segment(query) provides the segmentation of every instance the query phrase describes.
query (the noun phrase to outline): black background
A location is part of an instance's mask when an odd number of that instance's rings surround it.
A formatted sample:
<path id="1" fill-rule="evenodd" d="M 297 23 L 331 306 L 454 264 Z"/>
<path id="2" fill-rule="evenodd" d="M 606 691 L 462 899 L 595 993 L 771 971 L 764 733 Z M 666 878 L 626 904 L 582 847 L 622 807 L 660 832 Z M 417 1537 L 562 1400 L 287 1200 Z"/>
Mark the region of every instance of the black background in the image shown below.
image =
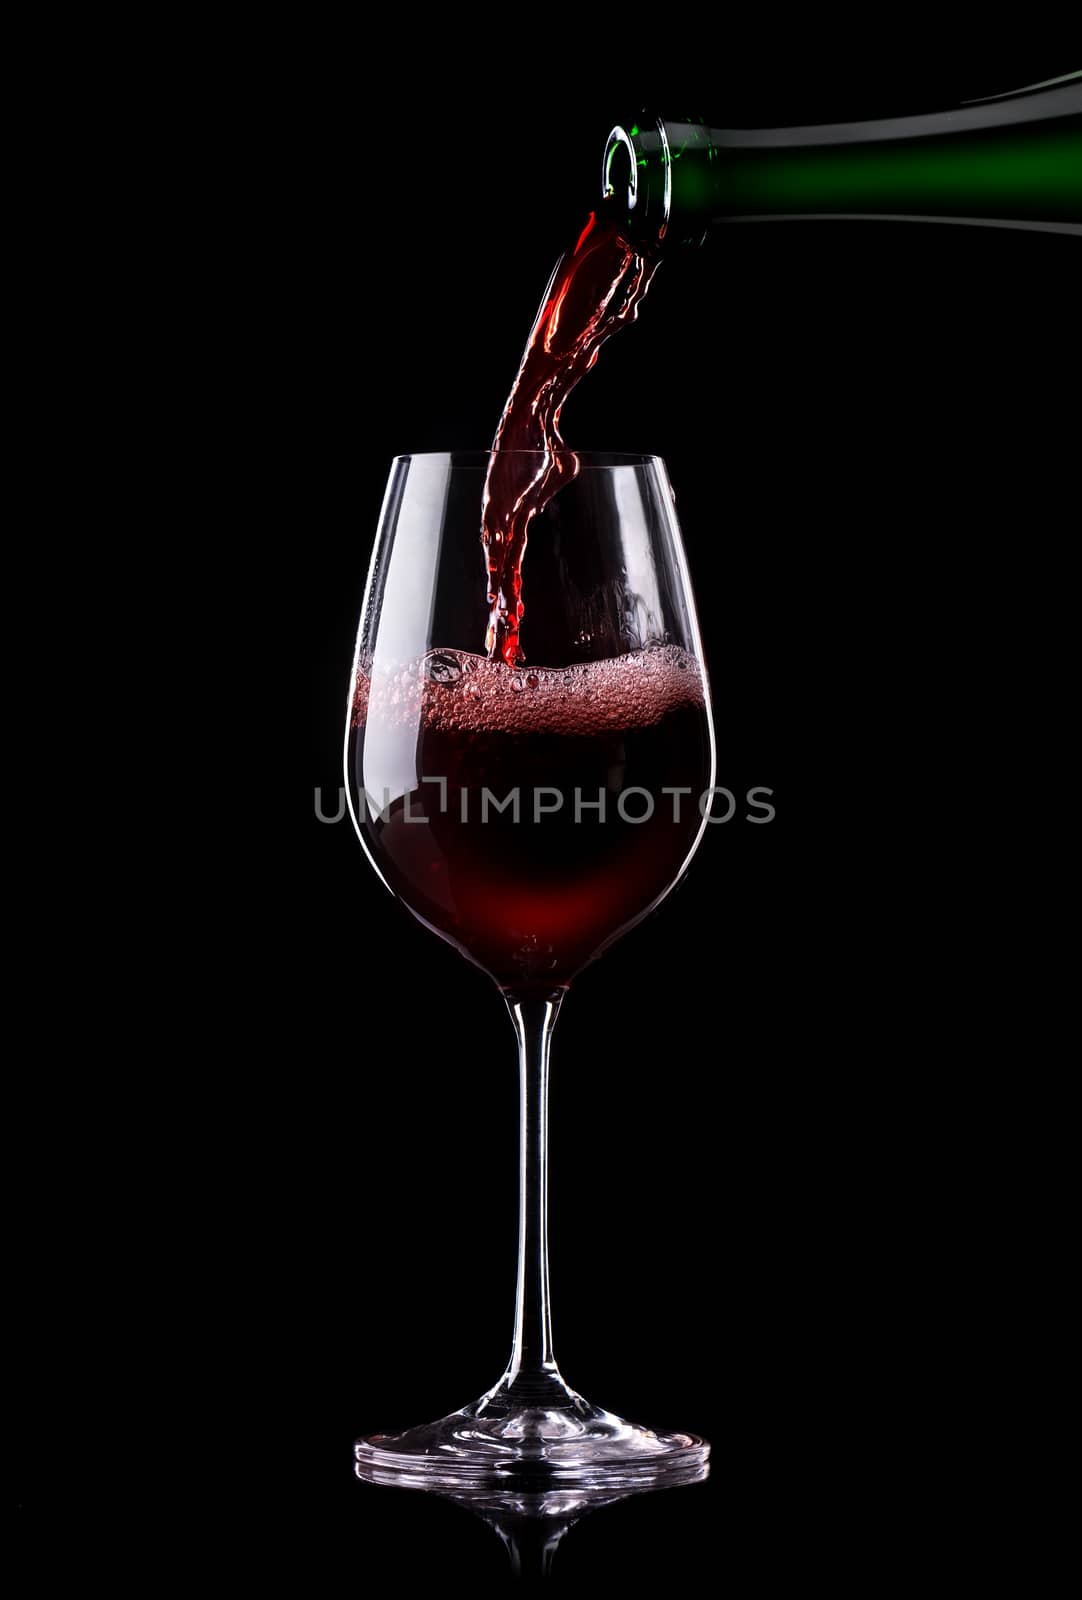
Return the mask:
<path id="1" fill-rule="evenodd" d="M 732 227 L 693 257 L 662 266 L 636 327 L 611 343 L 565 410 L 564 437 L 583 447 L 656 451 L 669 463 L 697 590 L 717 713 L 720 784 L 775 790 L 776 821 L 713 828 L 677 896 L 575 984 L 554 1044 L 551 1243 L 557 1355 L 584 1394 L 653 1425 L 699 1428 L 715 1445 L 709 1485 L 603 1510 L 570 1533 L 556 1577 L 728 1571 L 750 1559 L 770 1574 L 795 1555 L 842 1565 L 898 1504 L 922 1531 L 937 1514 L 929 1498 L 981 1374 L 1010 1250 L 996 1216 L 1013 1190 L 983 1179 L 997 1099 L 952 1008 L 968 987 L 967 918 L 985 894 L 989 791 L 1020 758 L 1012 699 L 1047 543 L 1069 525 L 1070 427 L 1063 385 L 1063 332 L 1078 291 L 1078 240 L 962 227 L 809 223 Z M 349 826 L 311 825 L 311 955 L 304 969 L 315 1062 L 293 1107 L 304 1142 L 289 1279 L 309 1308 L 295 1392 L 306 1458 L 293 1466 L 334 1563 L 399 1560 L 412 1577 L 500 1575 L 505 1557 L 492 1534 L 454 1508 L 344 1481 L 351 1431 L 430 1419 L 480 1393 L 501 1372 L 510 1334 L 515 1222 L 515 1082 L 511 1033 L 488 981 L 396 911 L 363 859 Z M 315 578 L 312 785 L 338 791 L 341 700 L 376 513 L 391 454 L 486 444 L 552 261 L 589 208 L 606 128 L 649 104 L 683 108 L 702 82 L 667 43 L 654 64 L 478 102 L 457 88 L 413 104 L 364 209 L 380 219 L 379 246 L 362 260 L 329 229 L 332 320 L 348 310 L 361 347 L 357 386 L 378 396 L 365 420 L 316 400 L 332 503 L 316 494 L 308 527 Z M 789 62 L 721 50 L 720 32 L 701 115 L 739 126 L 932 109 L 1067 71 L 1054 51 L 996 64 Z M 919 1485 L 902 1465 L 913 1449 L 926 1459 Z"/>
<path id="2" fill-rule="evenodd" d="M 714 1442 L 709 1483 L 600 1510 L 570 1532 L 555 1578 L 902 1571 L 923 1535 L 948 1523 L 951 1475 L 989 1424 L 983 1405 L 1006 1310 L 1030 1270 L 1018 1231 L 1019 1157 L 1003 1144 L 1012 1101 L 976 1039 L 997 1003 L 970 930 L 1001 913 L 992 867 L 1006 815 L 1024 810 L 1036 653 L 1055 675 L 1055 629 L 1043 632 L 1072 505 L 1063 340 L 1077 301 L 1078 240 L 1005 230 L 837 222 L 732 226 L 695 255 L 662 265 L 636 327 L 614 339 L 564 412 L 570 446 L 659 453 L 668 461 L 697 592 L 715 704 L 721 785 L 774 789 L 775 821 L 711 828 L 686 882 L 656 915 L 576 982 L 555 1036 L 552 1096 L 551 1250 L 557 1357 L 568 1380 L 592 1400 L 656 1427 L 690 1427 Z M 510 1345 L 516 1225 L 516 1080 L 512 1032 L 491 983 L 392 905 L 347 823 L 316 820 L 315 790 L 333 813 L 340 785 L 342 716 L 361 594 L 391 456 L 488 445 L 551 264 L 591 207 L 605 134 L 646 105 L 730 125 L 830 120 L 932 109 L 1070 71 L 1060 45 L 987 55 L 872 44 L 778 49 L 702 17 L 687 37 L 570 67 L 566 39 L 543 71 L 490 40 L 491 63 L 404 16 L 394 52 L 362 63 L 328 39 L 281 51 L 229 173 L 243 215 L 247 179 L 268 199 L 241 294 L 260 306 L 274 505 L 265 514 L 283 597 L 249 671 L 257 706 L 302 689 L 296 746 L 277 734 L 256 748 L 285 820 L 266 831 L 266 925 L 224 902 L 217 937 L 267 954 L 232 984 L 228 964 L 179 985 L 178 1013 L 210 989 L 204 1053 L 168 1074 L 167 1103 L 191 1121 L 183 1197 L 161 1208 L 149 1250 L 130 1228 L 130 1185 L 104 1186 L 85 1242 L 126 1310 L 101 1313 L 115 1366 L 102 1407 L 144 1395 L 155 1449 L 134 1445 L 110 1477 L 117 1537 L 148 1458 L 198 1462 L 158 1501 L 191 1548 L 202 1545 L 211 1477 L 227 1491 L 216 1527 L 240 1573 L 288 1574 L 316 1594 L 381 1576 L 405 1583 L 506 1577 L 506 1554 L 482 1522 L 432 1497 L 358 1484 L 350 1474 L 353 1436 L 431 1419 L 477 1396 L 500 1375 Z M 29 1317 L 44 1394 L 66 1363 L 53 1316 Z M 27 1504 L 51 1519 L 58 1506 L 48 1464 L 35 1469 Z M 124 1166 L 152 1180 L 163 1147 L 153 1136 Z"/>

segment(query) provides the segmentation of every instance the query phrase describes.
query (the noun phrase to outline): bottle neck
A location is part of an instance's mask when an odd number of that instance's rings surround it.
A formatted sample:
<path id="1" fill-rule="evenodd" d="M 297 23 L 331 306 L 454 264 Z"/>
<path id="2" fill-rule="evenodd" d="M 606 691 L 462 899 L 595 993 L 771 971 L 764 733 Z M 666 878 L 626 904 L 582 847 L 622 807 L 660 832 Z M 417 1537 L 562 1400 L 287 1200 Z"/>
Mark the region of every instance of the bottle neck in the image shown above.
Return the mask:
<path id="1" fill-rule="evenodd" d="M 638 244 L 700 243 L 716 223 L 770 217 L 899 217 L 998 222 L 1082 233 L 1082 74 L 1075 80 L 937 113 L 872 121 L 781 128 L 727 129 L 643 113 L 635 122 L 612 129 L 603 156 L 602 189 L 612 204 L 623 205 L 625 186 L 629 230 Z"/>

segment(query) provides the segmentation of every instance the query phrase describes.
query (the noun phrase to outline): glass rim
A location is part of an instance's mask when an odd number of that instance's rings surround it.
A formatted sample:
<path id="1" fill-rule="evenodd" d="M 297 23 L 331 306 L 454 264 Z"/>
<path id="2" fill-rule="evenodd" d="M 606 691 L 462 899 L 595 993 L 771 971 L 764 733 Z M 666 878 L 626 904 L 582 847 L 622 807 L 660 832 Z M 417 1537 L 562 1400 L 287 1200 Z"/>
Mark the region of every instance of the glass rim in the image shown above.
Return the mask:
<path id="1" fill-rule="evenodd" d="M 396 455 L 392 459 L 392 465 L 415 462 L 432 463 L 444 463 L 450 466 L 479 467 L 498 455 L 529 458 L 576 458 L 582 468 L 587 469 L 663 465 L 663 457 L 651 453 L 580 450 L 564 447 L 552 450 L 535 449 L 461 450 L 412 452 Z"/>

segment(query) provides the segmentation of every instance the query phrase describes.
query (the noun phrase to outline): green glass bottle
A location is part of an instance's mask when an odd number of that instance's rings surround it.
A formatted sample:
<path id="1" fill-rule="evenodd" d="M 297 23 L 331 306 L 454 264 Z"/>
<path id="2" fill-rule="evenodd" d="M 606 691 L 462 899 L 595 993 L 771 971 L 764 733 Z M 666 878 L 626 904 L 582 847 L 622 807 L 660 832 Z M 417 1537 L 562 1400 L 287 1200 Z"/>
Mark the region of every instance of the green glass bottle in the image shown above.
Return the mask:
<path id="1" fill-rule="evenodd" d="M 605 197 L 620 205 L 626 183 L 629 229 L 637 242 L 700 242 L 716 223 L 777 218 L 865 218 L 988 223 L 1082 234 L 1082 72 L 1050 83 L 943 112 L 882 120 L 797 127 L 742 129 L 711 128 L 696 120 L 662 118 L 646 112 L 611 131 L 603 155 L 602 187 Z"/>

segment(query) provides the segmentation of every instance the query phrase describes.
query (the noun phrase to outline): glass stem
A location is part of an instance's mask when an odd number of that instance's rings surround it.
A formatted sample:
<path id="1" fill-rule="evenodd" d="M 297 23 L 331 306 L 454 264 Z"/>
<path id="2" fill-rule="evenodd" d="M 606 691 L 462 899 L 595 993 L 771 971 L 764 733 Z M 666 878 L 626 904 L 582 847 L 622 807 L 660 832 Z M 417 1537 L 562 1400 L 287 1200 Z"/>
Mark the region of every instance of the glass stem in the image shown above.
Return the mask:
<path id="1" fill-rule="evenodd" d="M 522 995 L 507 993 L 505 997 L 518 1039 L 520 1083 L 520 1201 L 517 1287 L 513 1348 L 510 1363 L 496 1390 L 521 1406 L 567 1405 L 576 1398 L 561 1378 L 553 1355 L 547 1241 L 547 1118 L 549 1053 L 552 1032 L 566 989 L 546 993 Z"/>

